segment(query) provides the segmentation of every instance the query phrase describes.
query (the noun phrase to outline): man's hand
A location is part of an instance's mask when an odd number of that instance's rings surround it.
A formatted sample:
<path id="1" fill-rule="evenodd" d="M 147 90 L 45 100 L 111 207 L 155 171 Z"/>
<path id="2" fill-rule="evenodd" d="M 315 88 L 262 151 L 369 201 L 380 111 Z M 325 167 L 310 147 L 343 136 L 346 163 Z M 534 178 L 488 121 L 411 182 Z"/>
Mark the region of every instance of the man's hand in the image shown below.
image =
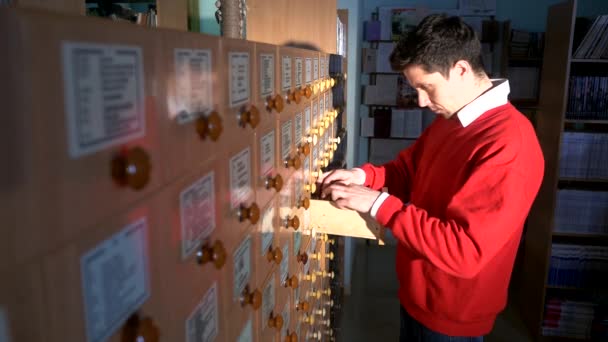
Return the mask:
<path id="1" fill-rule="evenodd" d="M 323 188 L 321 196 L 324 198 L 329 196 L 334 203 L 341 209 L 351 209 L 363 213 L 369 212 L 375 201 L 381 193 L 381 192 L 370 189 L 361 185 L 353 184 L 348 185 L 337 183 L 333 183 Z"/>
<path id="2" fill-rule="evenodd" d="M 317 182 L 321 183 L 321 188 L 333 183 L 336 182 L 340 183 L 344 185 L 354 184 L 359 185 L 363 185 L 366 177 L 365 172 L 361 169 L 353 168 L 355 169 L 348 169 L 350 170 L 342 169 L 333 170 L 327 173 L 325 173 L 318 178 Z"/>

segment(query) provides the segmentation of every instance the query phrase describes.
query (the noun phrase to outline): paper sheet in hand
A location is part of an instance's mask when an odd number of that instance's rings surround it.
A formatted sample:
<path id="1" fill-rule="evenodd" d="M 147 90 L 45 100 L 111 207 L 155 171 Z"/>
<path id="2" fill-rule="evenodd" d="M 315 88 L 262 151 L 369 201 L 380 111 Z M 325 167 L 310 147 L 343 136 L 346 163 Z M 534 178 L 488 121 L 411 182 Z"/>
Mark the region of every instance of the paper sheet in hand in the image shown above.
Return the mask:
<path id="1" fill-rule="evenodd" d="M 311 225 L 317 232 L 335 235 L 361 238 L 378 240 L 379 244 L 384 244 L 384 228 L 374 219 L 368 214 L 362 214 L 353 210 L 341 209 L 337 208 L 332 201 L 311 199 L 310 204 L 310 219 Z"/>

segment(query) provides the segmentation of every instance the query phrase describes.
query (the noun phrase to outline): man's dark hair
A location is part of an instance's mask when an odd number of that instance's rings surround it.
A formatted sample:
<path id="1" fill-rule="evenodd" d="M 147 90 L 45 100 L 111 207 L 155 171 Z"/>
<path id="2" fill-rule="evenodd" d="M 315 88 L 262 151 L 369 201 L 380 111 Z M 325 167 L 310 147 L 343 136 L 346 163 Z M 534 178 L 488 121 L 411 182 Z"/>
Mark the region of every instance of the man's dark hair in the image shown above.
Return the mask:
<path id="1" fill-rule="evenodd" d="M 474 72 L 480 74 L 484 72 L 484 68 L 481 56 L 481 44 L 474 30 L 459 17 L 442 14 L 434 14 L 426 17 L 412 30 L 403 34 L 390 57 L 391 66 L 396 71 L 402 72 L 406 68 L 412 65 L 420 65 L 427 73 L 440 72 L 445 78 L 449 78 L 449 71 L 458 60 L 465 60 L 471 65 Z"/>

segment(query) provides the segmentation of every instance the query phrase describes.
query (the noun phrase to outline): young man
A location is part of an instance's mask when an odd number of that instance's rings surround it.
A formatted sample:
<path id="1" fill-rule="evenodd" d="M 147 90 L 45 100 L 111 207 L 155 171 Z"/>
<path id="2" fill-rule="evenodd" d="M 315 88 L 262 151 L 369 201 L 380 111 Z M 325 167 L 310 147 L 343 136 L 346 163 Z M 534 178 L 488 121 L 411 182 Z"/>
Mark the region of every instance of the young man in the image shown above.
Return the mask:
<path id="1" fill-rule="evenodd" d="M 541 184 L 544 170 L 544 159 L 532 125 L 521 113 L 508 102 L 509 84 L 507 80 L 490 80 L 484 71 L 481 58 L 481 45 L 473 30 L 459 18 L 442 15 L 433 15 L 423 19 L 417 27 L 403 37 L 391 55 L 393 68 L 403 73 L 409 82 L 418 92 L 418 104 L 435 112 L 437 117 L 412 146 L 400 152 L 395 160 L 380 166 L 366 164 L 356 169 L 331 171 L 321 178 L 323 197 L 329 197 L 340 207 L 369 213 L 381 224 L 389 229 L 398 241 L 396 267 L 400 285 L 399 298 L 401 305 L 401 341 L 481 341 L 492 329 L 497 315 L 505 308 L 509 282 L 524 223 Z M 387 186 L 388 194 L 378 191 Z"/>

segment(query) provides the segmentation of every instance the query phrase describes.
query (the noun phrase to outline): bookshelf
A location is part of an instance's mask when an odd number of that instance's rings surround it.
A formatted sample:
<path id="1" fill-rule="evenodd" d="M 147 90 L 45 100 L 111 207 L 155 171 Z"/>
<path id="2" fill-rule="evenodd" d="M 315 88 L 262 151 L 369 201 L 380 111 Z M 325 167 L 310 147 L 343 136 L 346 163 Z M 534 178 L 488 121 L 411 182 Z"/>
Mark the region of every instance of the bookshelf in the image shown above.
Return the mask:
<path id="1" fill-rule="evenodd" d="M 535 339 L 542 341 L 605 341 L 608 337 L 608 284 L 599 278 L 608 275 L 608 180 L 608 106 L 603 106 L 604 113 L 575 111 L 577 101 L 600 101 L 608 96 L 608 87 L 587 88 L 573 82 L 574 78 L 587 77 L 589 81 L 603 76 L 608 83 L 608 60 L 572 59 L 576 46 L 575 31 L 577 0 L 569 0 L 549 7 L 546 36 L 540 83 L 539 112 L 536 118 L 536 130 L 545 158 L 545 175 L 538 195 L 528 218 L 528 228 L 525 233 L 522 264 L 524 277 L 520 278 L 515 293 L 525 322 Z"/>

